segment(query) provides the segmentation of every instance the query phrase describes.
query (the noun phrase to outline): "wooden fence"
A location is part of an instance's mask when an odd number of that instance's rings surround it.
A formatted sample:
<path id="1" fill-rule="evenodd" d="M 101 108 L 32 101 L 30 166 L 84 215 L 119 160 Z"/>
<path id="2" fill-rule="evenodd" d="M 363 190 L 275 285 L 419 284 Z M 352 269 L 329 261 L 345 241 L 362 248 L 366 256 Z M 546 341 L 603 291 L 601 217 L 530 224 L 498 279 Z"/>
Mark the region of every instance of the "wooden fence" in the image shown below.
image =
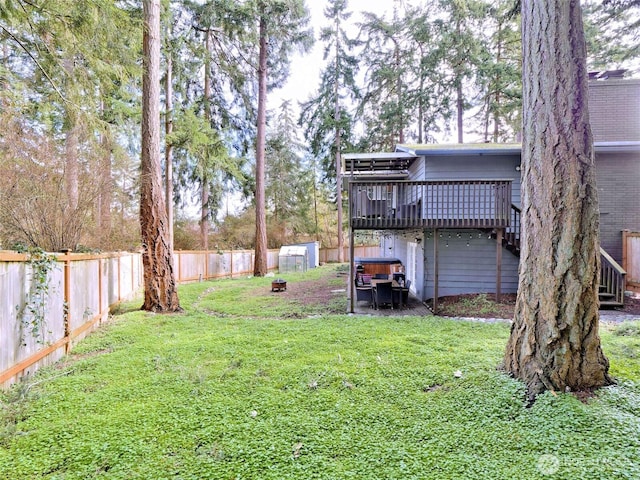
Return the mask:
<path id="1" fill-rule="evenodd" d="M 626 273 L 626 284 L 628 288 L 638 291 L 640 291 L 640 232 L 632 232 L 628 230 L 624 230 L 622 233 L 623 237 L 622 242 L 623 253 L 622 254 L 622 266 Z"/>
<path id="2" fill-rule="evenodd" d="M 102 255 L 58 254 L 55 268 L 48 274 L 47 291 L 37 302 L 42 326 L 37 335 L 29 331 L 28 322 L 34 319 L 28 308 L 35 301 L 29 297 L 33 290 L 34 273 L 27 261 L 26 255 L 0 251 L 0 297 L 2 301 L 0 308 L 0 386 L 7 386 L 22 376 L 33 372 L 39 368 L 57 361 L 71 349 L 73 343 L 83 337 L 108 317 L 109 307 L 139 292 L 142 281 L 141 255 L 134 253 L 121 253 Z"/>
<path id="3" fill-rule="evenodd" d="M 0 388 L 8 386 L 23 376 L 33 373 L 40 367 L 54 363 L 70 351 L 73 345 L 108 318 L 111 307 L 140 293 L 143 287 L 142 259 L 140 253 L 116 253 L 97 255 L 73 254 L 58 254 L 56 264 L 48 279 L 48 291 L 42 306 L 44 328 L 35 336 L 29 332 L 23 312 L 28 303 L 33 280 L 33 274 L 26 255 L 12 252 L 0 251 L 0 374 Z M 176 251 L 174 262 L 177 283 L 185 283 L 252 274 L 255 256 L 252 250 L 230 251 Z M 321 249 L 319 262 L 338 262 L 338 249 Z M 379 256 L 379 247 L 356 247 L 357 256 Z M 277 270 L 279 250 L 268 250 L 268 270 Z M 343 257 L 348 259 L 348 246 Z"/>
<path id="4" fill-rule="evenodd" d="M 58 254 L 55 268 L 49 273 L 47 292 L 40 307 L 44 327 L 34 336 L 29 330 L 29 296 L 33 283 L 33 273 L 24 254 L 0 251 L 0 377 L 0 387 L 6 387 L 21 377 L 34 372 L 40 367 L 54 363 L 70 351 L 74 343 L 81 339 L 108 318 L 110 308 L 121 301 L 131 298 L 140 293 L 143 286 L 142 260 L 140 253 L 115 253 L 100 255 L 68 254 Z M 219 252 L 185 251 L 175 252 L 176 279 L 180 283 L 184 283 L 216 278 L 249 275 L 253 272 L 254 252 L 248 250 Z M 278 268 L 278 250 L 268 250 L 268 269 L 273 270 Z"/>
<path id="5" fill-rule="evenodd" d="M 354 257 L 378 257 L 382 256 L 380 252 L 380 246 L 354 246 Z M 339 248 L 322 248 L 320 251 L 320 263 L 333 263 L 338 262 L 338 258 Z M 349 262 L 349 247 L 345 245 L 343 256 L 345 262 Z"/>

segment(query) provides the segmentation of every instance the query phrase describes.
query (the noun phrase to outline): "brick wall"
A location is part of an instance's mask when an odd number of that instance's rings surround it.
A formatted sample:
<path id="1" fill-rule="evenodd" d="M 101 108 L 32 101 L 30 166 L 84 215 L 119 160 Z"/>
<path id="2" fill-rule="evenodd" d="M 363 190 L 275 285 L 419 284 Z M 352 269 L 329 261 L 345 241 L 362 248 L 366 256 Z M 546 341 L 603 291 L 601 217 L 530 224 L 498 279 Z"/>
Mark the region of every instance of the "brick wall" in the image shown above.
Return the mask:
<path id="1" fill-rule="evenodd" d="M 595 142 L 631 141 L 640 141 L 640 79 L 610 79 L 608 80 L 597 80 L 589 82 L 589 102 L 590 120 Z"/>

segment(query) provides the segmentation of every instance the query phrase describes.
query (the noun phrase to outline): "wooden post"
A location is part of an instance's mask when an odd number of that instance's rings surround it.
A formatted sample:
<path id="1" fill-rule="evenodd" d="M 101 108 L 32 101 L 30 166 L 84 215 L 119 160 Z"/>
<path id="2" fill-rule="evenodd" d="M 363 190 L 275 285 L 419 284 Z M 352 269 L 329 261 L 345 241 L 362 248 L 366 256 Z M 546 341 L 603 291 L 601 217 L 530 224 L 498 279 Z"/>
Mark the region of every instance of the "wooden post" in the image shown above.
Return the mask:
<path id="1" fill-rule="evenodd" d="M 63 306 L 64 314 L 63 316 L 64 320 L 64 336 L 66 340 L 64 347 L 65 351 L 65 355 L 69 353 L 70 345 L 70 339 L 71 303 L 71 258 L 68 252 L 64 256 L 64 302 Z"/>
<path id="2" fill-rule="evenodd" d="M 103 308 L 103 302 L 102 289 L 103 291 L 102 282 L 102 267 L 103 259 L 99 257 L 98 262 L 98 283 L 97 281 L 98 289 L 98 313 L 100 318 L 99 322 L 102 323 L 104 309 Z"/>
<path id="3" fill-rule="evenodd" d="M 209 280 L 209 253 L 210 253 L 208 249 L 206 252 L 205 250 L 205 280 Z"/>
<path id="4" fill-rule="evenodd" d="M 626 229 L 622 231 L 622 268 L 626 271 L 628 271 L 628 239 L 630 231 Z"/>
<path id="5" fill-rule="evenodd" d="M 118 254 L 117 261 L 118 259 L 117 268 L 117 284 L 118 298 L 118 302 L 122 300 L 121 287 L 122 280 L 121 277 L 121 264 L 122 254 Z"/>
<path id="6" fill-rule="evenodd" d="M 434 229 L 434 258 L 433 262 L 434 274 L 434 290 L 433 309 L 433 313 L 437 315 L 438 301 L 438 290 L 439 276 L 438 253 L 438 239 L 439 235 L 437 229 Z"/>
<path id="7" fill-rule="evenodd" d="M 498 227 L 496 240 L 497 244 L 496 259 L 496 302 L 501 302 L 501 284 L 502 262 L 502 249 L 503 229 Z"/>
<path id="8" fill-rule="evenodd" d="M 355 235 L 352 227 L 350 225 L 349 232 L 349 273 L 348 277 L 349 285 L 348 289 L 350 298 L 350 303 L 349 312 L 354 314 L 355 301 L 354 299 L 355 291 L 354 287 L 355 283 L 355 276 L 354 245 L 354 239 Z"/>

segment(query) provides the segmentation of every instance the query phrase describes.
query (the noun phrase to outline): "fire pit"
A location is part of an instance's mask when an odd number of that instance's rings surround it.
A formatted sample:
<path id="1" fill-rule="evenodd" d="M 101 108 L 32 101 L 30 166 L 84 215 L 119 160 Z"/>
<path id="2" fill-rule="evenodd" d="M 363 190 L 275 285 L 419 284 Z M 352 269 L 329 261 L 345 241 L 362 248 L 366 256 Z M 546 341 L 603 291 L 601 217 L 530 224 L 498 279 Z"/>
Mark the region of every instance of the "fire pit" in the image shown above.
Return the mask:
<path id="1" fill-rule="evenodd" d="M 282 279 L 274 279 L 271 284 L 272 292 L 286 291 L 287 287 L 287 285 L 286 280 Z"/>

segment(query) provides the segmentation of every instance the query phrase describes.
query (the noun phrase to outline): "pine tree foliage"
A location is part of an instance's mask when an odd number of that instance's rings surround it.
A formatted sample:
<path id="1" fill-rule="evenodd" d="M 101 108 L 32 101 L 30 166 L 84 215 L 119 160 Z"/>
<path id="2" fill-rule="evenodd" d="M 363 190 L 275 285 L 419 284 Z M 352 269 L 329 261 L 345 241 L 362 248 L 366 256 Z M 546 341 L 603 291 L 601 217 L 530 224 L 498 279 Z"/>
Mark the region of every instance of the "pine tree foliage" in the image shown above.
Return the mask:
<path id="1" fill-rule="evenodd" d="M 272 128 L 267 137 L 266 150 L 266 199 L 270 230 L 272 234 L 268 235 L 270 246 L 275 247 L 300 240 L 303 235 L 313 231 L 312 216 L 311 212 L 312 206 L 311 196 L 313 192 L 313 174 L 304 157 L 304 146 L 296 135 L 296 125 L 291 108 L 290 101 L 284 101 L 281 106 L 273 122 Z M 279 238 L 275 238 L 275 229 Z"/>
<path id="2" fill-rule="evenodd" d="M 636 1 L 612 0 L 603 2 L 591 0 L 585 2 L 585 33 L 588 52 L 588 65 L 591 70 L 612 70 L 633 65 L 632 70 L 638 72 L 640 68 L 632 61 L 640 56 L 640 2 Z"/>
<path id="3" fill-rule="evenodd" d="M 358 61 L 353 52 L 357 42 L 347 33 L 347 23 L 351 16 L 351 12 L 347 10 L 347 0 L 330 0 L 329 6 L 323 12 L 329 25 L 322 28 L 319 39 L 323 44 L 323 56 L 326 66 L 322 69 L 318 88 L 311 98 L 302 103 L 299 124 L 304 129 L 304 134 L 309 146 L 310 153 L 320 161 L 324 178 L 335 186 L 336 172 L 335 158 L 336 154 L 336 131 L 340 137 L 342 152 L 352 151 L 354 142 L 354 114 L 352 105 L 359 99 L 360 91 L 357 81 Z M 338 113 L 336 117 L 336 104 Z"/>

